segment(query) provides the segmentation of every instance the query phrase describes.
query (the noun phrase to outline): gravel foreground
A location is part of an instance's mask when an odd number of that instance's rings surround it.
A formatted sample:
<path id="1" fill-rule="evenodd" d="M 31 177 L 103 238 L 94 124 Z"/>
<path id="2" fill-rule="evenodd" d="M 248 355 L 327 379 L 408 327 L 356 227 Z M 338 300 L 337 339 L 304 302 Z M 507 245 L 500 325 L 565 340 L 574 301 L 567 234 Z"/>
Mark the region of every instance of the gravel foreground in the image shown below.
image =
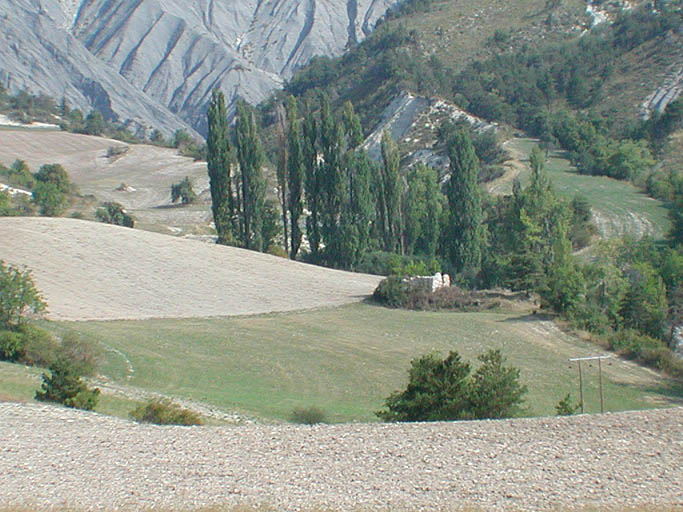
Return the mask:
<path id="1" fill-rule="evenodd" d="M 186 510 L 209 506 L 251 505 L 272 507 L 277 510 L 458 510 L 468 506 L 489 510 L 556 510 L 591 505 L 627 506 L 664 505 L 683 510 L 683 408 L 560 418 L 541 418 L 499 421 L 419 424 L 353 424 L 322 426 L 163 427 L 139 424 L 86 412 L 32 404 L 0 403 L 0 507 L 69 508 L 80 510 L 138 510 L 143 509 Z"/>

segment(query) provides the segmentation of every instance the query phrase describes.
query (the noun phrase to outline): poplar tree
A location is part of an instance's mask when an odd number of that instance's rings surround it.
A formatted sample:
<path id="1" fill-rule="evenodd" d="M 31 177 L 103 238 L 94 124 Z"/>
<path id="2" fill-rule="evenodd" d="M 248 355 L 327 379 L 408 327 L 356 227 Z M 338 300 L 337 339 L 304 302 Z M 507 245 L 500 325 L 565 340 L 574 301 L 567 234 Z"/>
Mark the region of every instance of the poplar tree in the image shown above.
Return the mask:
<path id="1" fill-rule="evenodd" d="M 483 214 L 481 206 L 481 192 L 478 184 L 479 162 L 467 131 L 460 130 L 451 137 L 448 143 L 448 149 L 451 176 L 446 185 L 446 192 L 449 208 L 444 244 L 451 263 L 455 271 L 463 274 L 466 279 L 472 279 L 478 272 L 481 265 L 482 251 L 485 240 L 485 228 L 483 224 Z"/>
<path id="2" fill-rule="evenodd" d="M 291 118 L 285 110 L 284 104 L 279 103 L 276 108 L 276 114 L 277 118 L 276 127 L 278 150 L 278 159 L 276 168 L 276 172 L 278 188 L 278 197 L 280 205 L 283 237 L 283 241 L 285 252 L 289 252 L 288 205 L 288 173 L 289 157 L 288 153 L 289 149 L 289 134 Z"/>
<path id="3" fill-rule="evenodd" d="M 291 259 L 295 259 L 301 245 L 302 233 L 300 226 L 300 219 L 303 214 L 303 183 L 305 171 L 301 122 L 298 118 L 298 112 L 296 100 L 290 96 L 288 102 L 288 132 L 287 177 L 289 192 L 288 199 L 289 217 L 291 224 L 291 234 L 290 255 Z"/>
<path id="4" fill-rule="evenodd" d="M 241 223 L 241 237 L 245 248 L 261 251 L 265 250 L 262 233 L 265 205 L 265 194 L 266 186 L 262 171 L 264 160 L 264 155 L 258 135 L 256 123 L 253 114 L 245 103 L 241 101 L 237 105 L 238 116 L 236 128 L 236 137 L 237 155 L 241 172 L 241 190 L 242 194 Z"/>
<path id="5" fill-rule="evenodd" d="M 212 203 L 212 211 L 217 234 L 217 244 L 227 244 L 233 242 L 235 233 L 231 228 L 235 212 L 231 178 L 230 153 L 227 124 L 227 116 L 224 95 L 220 90 L 214 88 L 208 109 L 207 163 Z"/>
<path id="6" fill-rule="evenodd" d="M 408 188 L 405 200 L 404 211 L 404 227 L 405 249 L 407 254 L 420 254 L 431 257 L 435 256 L 437 249 L 440 232 L 441 213 L 445 199 L 440 189 L 437 171 L 420 163 L 409 171 L 407 176 Z"/>
<path id="7" fill-rule="evenodd" d="M 312 105 L 307 103 L 307 114 L 304 121 L 303 128 L 303 145 L 302 149 L 305 175 L 305 197 L 307 206 L 310 213 L 306 220 L 306 231 L 312 256 L 314 260 L 318 257 L 320 242 L 321 238 L 320 233 L 320 214 L 321 198 L 320 167 L 318 163 L 318 128 Z"/>
<path id="8" fill-rule="evenodd" d="M 325 94 L 321 100 L 320 144 L 322 155 L 322 161 L 320 177 L 320 189 L 322 201 L 321 218 L 321 238 L 326 247 L 338 242 L 337 234 L 342 201 L 342 183 L 341 168 L 342 158 L 345 152 L 345 144 L 343 124 L 336 121 L 331 111 L 329 100 Z"/>
<path id="9" fill-rule="evenodd" d="M 399 155 L 397 146 L 387 131 L 384 131 L 381 143 L 382 164 L 381 169 L 381 178 L 380 182 L 381 190 L 378 206 L 379 207 L 380 227 L 384 244 L 384 250 L 388 252 L 394 252 L 398 250 L 403 253 L 401 200 L 402 194 L 402 183 L 399 171 Z"/>

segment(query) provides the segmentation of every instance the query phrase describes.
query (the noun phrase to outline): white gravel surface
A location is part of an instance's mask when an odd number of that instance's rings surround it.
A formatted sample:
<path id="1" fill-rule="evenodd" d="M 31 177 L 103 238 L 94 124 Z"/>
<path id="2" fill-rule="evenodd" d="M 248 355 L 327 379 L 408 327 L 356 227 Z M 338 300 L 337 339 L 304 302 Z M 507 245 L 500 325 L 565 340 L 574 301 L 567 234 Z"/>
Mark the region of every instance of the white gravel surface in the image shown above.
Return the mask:
<path id="1" fill-rule="evenodd" d="M 186 510 L 212 505 L 267 505 L 279 510 L 321 509 L 344 510 L 457 510 L 470 505 L 487 510 L 558 510 L 589 504 L 608 505 L 617 511 L 621 506 L 653 504 L 683 508 L 682 474 L 683 458 L 683 408 L 560 418 L 542 418 L 501 421 L 418 424 L 354 424 L 323 426 L 162 427 L 142 425 L 89 413 L 41 405 L 0 403 L 0 505 L 45 509 L 66 506 L 76 509 L 133 510 L 153 507 L 168 510 Z"/>

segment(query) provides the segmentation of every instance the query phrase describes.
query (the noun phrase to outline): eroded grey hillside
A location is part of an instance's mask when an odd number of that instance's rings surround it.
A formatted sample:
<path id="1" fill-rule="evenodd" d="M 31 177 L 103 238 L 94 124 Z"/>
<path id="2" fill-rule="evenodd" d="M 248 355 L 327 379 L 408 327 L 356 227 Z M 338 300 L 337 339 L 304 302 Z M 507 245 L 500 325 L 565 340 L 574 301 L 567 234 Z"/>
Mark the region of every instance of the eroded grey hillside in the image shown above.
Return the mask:
<path id="1" fill-rule="evenodd" d="M 347 45 L 363 39 L 387 10 L 402 0 L 30 0 L 0 0 L 1 80 L 12 89 L 27 87 L 35 92 L 43 91 L 58 97 L 64 96 L 82 108 L 94 103 L 117 114 L 122 119 L 148 118 L 168 130 L 167 122 L 157 122 L 157 118 L 174 114 L 201 131 L 205 120 L 205 107 L 212 89 L 219 86 L 231 101 L 240 96 L 253 104 L 263 100 L 298 68 L 316 55 L 339 55 Z"/>

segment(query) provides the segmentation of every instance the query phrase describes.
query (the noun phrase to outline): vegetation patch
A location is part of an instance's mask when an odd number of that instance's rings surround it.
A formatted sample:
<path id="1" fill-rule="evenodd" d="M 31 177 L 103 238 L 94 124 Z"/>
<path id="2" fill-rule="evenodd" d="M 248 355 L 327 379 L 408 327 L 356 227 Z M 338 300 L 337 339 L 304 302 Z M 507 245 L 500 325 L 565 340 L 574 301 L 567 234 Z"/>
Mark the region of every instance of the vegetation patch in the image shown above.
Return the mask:
<path id="1" fill-rule="evenodd" d="M 141 423 L 152 423 L 160 425 L 182 425 L 187 426 L 202 425 L 204 420 L 196 413 L 180 406 L 167 399 L 156 399 L 140 405 L 129 414 L 130 418 Z"/>

